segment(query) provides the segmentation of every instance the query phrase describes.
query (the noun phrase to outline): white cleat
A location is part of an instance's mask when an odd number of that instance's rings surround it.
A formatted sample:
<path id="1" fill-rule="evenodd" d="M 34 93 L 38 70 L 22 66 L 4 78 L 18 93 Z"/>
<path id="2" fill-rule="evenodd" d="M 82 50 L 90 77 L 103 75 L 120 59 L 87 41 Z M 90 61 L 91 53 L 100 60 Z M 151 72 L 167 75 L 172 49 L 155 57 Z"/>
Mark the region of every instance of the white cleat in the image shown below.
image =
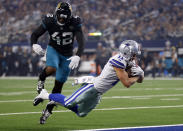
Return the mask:
<path id="1" fill-rule="evenodd" d="M 42 89 L 42 90 L 38 96 L 36 97 L 35 98 L 33 102 L 33 105 L 36 106 L 40 103 L 47 99 L 49 99 L 49 94 L 46 89 Z"/>

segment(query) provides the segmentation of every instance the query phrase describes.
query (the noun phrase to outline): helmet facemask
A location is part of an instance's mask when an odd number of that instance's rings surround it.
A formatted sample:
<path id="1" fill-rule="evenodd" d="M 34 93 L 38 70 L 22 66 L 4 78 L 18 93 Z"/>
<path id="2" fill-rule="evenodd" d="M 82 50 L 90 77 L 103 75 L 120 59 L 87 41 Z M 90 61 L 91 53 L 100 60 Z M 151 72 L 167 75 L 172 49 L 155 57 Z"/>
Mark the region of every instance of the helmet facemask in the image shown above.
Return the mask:
<path id="1" fill-rule="evenodd" d="M 55 11 L 55 17 L 57 21 L 57 24 L 62 25 L 60 26 L 64 25 L 69 22 L 69 21 L 71 17 L 71 9 L 72 11 L 70 4 L 65 2 L 60 2 L 62 3 L 59 3 Z"/>

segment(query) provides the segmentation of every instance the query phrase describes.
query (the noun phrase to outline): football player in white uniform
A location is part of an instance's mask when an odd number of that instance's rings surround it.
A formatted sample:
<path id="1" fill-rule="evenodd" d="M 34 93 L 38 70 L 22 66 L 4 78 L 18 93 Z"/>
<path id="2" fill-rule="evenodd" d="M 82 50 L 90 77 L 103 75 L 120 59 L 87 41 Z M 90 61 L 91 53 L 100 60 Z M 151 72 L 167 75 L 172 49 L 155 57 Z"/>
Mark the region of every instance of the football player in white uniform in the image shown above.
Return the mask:
<path id="1" fill-rule="evenodd" d="M 119 48 L 119 53 L 109 59 L 104 68 L 99 76 L 93 79 L 83 78 L 84 80 L 79 80 L 78 78 L 78 81 L 83 81 L 85 84 L 82 85 L 81 88 L 76 91 L 71 95 L 67 97 L 63 95 L 58 93 L 56 94 L 49 94 L 44 88 L 41 92 L 34 100 L 36 102 L 38 98 L 39 99 L 45 100 L 48 99 L 52 101 L 47 104 L 49 105 L 57 103 L 74 112 L 80 117 L 84 117 L 85 116 L 93 109 L 94 109 L 99 102 L 102 94 L 109 90 L 111 88 L 119 81 L 126 87 L 128 88 L 136 82 L 137 82 L 141 83 L 144 77 L 144 71 L 137 65 L 135 63 L 136 56 L 140 54 L 140 50 L 139 46 L 137 42 L 132 40 L 127 40 L 122 42 Z M 46 120 L 49 116 L 51 113 L 48 108 L 48 112 L 43 114 L 40 120 L 40 124 L 44 124 Z M 37 106 L 40 103 L 36 103 Z M 87 79 L 90 81 L 88 82 L 87 83 Z M 49 108 L 49 106 L 46 107 Z"/>

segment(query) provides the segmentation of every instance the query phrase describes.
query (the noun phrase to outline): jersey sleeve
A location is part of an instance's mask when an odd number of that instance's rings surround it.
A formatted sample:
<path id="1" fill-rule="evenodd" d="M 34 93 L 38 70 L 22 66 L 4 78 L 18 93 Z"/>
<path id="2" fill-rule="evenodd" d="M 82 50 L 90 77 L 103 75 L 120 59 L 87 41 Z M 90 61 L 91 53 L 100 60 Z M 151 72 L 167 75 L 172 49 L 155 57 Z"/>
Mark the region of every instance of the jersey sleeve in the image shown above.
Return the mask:
<path id="1" fill-rule="evenodd" d="M 118 68 L 125 69 L 126 67 L 126 63 L 124 59 L 122 59 L 124 58 L 119 55 L 112 57 L 109 61 L 109 63 L 113 66 Z"/>
<path id="2" fill-rule="evenodd" d="M 76 31 L 80 31 L 82 26 L 82 21 L 80 17 L 79 16 L 75 16 L 74 19 L 74 23 L 75 29 Z"/>

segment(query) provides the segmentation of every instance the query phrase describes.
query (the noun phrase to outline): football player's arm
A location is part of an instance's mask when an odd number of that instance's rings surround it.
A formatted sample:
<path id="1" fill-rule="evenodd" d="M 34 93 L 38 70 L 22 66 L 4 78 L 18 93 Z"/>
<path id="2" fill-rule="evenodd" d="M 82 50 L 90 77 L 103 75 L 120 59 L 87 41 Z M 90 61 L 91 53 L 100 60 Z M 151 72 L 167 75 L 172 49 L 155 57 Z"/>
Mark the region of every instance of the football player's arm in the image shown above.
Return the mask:
<path id="1" fill-rule="evenodd" d="M 115 70 L 118 77 L 121 82 L 124 86 L 128 88 L 136 82 L 139 78 L 140 77 L 133 77 L 129 78 L 128 75 L 128 74 L 124 69 L 118 68 L 113 66 L 114 70 Z"/>
<path id="2" fill-rule="evenodd" d="M 76 32 L 76 38 L 78 45 L 78 50 L 76 54 L 76 55 L 81 56 L 83 52 L 85 44 L 85 38 L 83 33 L 82 28 Z"/>
<path id="3" fill-rule="evenodd" d="M 45 52 L 44 51 L 40 45 L 38 43 L 37 45 L 38 38 L 46 32 L 46 29 L 42 26 L 44 25 L 41 25 L 32 33 L 31 38 L 31 45 L 34 52 L 39 55 L 44 55 Z"/>
<path id="4" fill-rule="evenodd" d="M 38 38 L 46 32 L 46 30 L 43 26 L 42 24 L 36 29 L 35 29 L 31 35 L 31 45 L 36 44 L 38 40 Z"/>
<path id="5" fill-rule="evenodd" d="M 78 50 L 76 54 L 76 55 L 73 56 L 68 59 L 69 60 L 71 61 L 69 65 L 70 70 L 71 69 L 74 69 L 78 67 L 81 55 L 82 55 L 84 48 L 85 41 L 84 36 L 82 30 L 81 31 L 77 31 L 76 34 L 76 39 L 78 43 Z"/>

